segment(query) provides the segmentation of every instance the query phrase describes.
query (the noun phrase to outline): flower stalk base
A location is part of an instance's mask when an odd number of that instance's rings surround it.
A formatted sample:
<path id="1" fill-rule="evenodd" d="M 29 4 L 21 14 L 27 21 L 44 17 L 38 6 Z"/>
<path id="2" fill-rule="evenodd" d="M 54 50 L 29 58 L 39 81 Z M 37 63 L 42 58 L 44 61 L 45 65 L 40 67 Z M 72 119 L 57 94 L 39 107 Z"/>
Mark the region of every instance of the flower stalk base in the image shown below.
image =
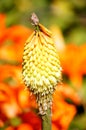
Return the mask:
<path id="1" fill-rule="evenodd" d="M 52 123 L 51 120 L 51 109 L 49 107 L 46 113 L 46 114 L 41 116 L 42 120 L 42 130 L 51 130 Z"/>

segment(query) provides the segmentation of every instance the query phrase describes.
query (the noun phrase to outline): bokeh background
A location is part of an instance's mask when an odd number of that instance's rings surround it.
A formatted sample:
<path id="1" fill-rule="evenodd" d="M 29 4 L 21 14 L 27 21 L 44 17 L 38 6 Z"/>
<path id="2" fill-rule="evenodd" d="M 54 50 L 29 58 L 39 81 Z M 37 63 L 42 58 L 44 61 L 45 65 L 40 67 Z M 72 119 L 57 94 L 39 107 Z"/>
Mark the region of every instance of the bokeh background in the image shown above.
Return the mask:
<path id="1" fill-rule="evenodd" d="M 24 89 L 25 87 L 22 81 L 22 57 L 24 44 L 27 38 L 29 37 L 33 30 L 30 20 L 31 13 L 34 12 L 38 15 L 41 23 L 53 32 L 53 35 L 55 42 L 60 58 L 62 69 L 63 67 L 62 74 L 62 83 L 58 85 L 56 90 L 53 96 L 52 115 L 52 130 L 86 130 L 86 13 L 85 15 L 86 9 L 86 1 L 84 0 L 39 0 L 41 1 L 33 0 L 0 0 L 0 130 L 41 130 L 41 120 L 37 113 L 37 106 L 34 95 L 33 95 L 28 91 Z"/>

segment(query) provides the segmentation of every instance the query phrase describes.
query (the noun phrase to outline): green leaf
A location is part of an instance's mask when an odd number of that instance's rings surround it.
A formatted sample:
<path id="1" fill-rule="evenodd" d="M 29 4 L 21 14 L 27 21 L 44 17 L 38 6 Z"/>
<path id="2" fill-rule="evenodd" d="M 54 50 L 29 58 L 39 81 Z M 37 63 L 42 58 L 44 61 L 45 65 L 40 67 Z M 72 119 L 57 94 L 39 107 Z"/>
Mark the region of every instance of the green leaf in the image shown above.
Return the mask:
<path id="1" fill-rule="evenodd" d="M 15 127 L 21 124 L 22 122 L 22 121 L 19 117 L 15 117 L 11 119 L 10 120 L 10 124 Z"/>
<path id="2" fill-rule="evenodd" d="M 80 115 L 78 116 L 72 121 L 68 130 L 86 130 L 86 114 L 82 114 L 84 115 Z"/>

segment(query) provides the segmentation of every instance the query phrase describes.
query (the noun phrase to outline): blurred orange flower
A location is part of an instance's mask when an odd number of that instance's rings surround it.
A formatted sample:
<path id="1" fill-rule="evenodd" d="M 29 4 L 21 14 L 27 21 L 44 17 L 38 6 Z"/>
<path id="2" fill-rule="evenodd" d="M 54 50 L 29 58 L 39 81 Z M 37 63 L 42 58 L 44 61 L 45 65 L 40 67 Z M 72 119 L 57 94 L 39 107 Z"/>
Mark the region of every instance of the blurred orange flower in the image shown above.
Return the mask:
<path id="1" fill-rule="evenodd" d="M 6 26 L 5 22 L 6 16 L 5 14 L 0 14 L 0 29 L 4 29 Z"/>
<path id="2" fill-rule="evenodd" d="M 22 56 L 23 52 L 24 44 L 29 35 L 31 34 L 32 30 L 20 25 L 15 25 L 17 26 L 13 26 L 7 29 L 7 34 L 8 34 L 7 36 L 7 40 L 9 40 L 13 42 L 12 46 L 15 52 L 16 60 L 18 61 L 22 61 Z"/>
<path id="3" fill-rule="evenodd" d="M 72 44 L 68 44 L 67 46 L 66 44 L 66 48 L 60 53 L 61 62 L 63 70 L 63 73 L 67 75 L 72 82 L 74 86 L 79 87 L 83 86 L 82 85 L 82 81 L 83 77 L 81 76 L 84 74 L 86 74 L 86 69 L 85 65 L 86 59 L 86 54 L 85 49 L 86 45 L 76 46 L 78 45 Z"/>
<path id="4" fill-rule="evenodd" d="M 33 108 L 37 108 L 36 100 L 34 95 L 32 94 L 30 94 L 32 93 L 28 90 L 23 89 L 26 87 L 22 86 L 24 87 L 19 86 L 21 87 L 19 88 L 17 97 L 18 99 L 17 98 L 19 106 L 23 109 L 24 109 L 28 108 L 29 110 Z"/>
<path id="5" fill-rule="evenodd" d="M 81 51 L 80 55 L 80 59 L 78 60 L 80 60 L 79 65 L 80 69 L 80 73 L 82 76 L 86 74 L 86 42 L 84 45 L 83 43 L 80 47 L 80 51 Z"/>
<path id="6" fill-rule="evenodd" d="M 67 84 L 63 83 L 65 84 L 59 85 L 57 90 L 64 99 L 69 99 L 74 103 L 77 105 L 79 105 L 81 102 L 81 98 L 77 91 L 78 90 L 76 90 Z"/>
<path id="7" fill-rule="evenodd" d="M 1 65 L 0 68 L 0 75 L 1 73 L 0 78 L 1 85 L 0 88 L 1 91 L 0 91 L 2 94 L 0 96 L 0 100 L 3 101 L 7 101 L 7 99 L 9 100 L 15 98 L 16 100 L 17 103 L 18 101 L 18 105 L 23 109 L 29 107 L 36 107 L 36 104 L 35 97 L 32 95 L 31 94 L 28 89 L 28 91 L 23 89 L 25 88 L 25 87 L 23 83 L 22 82 L 21 70 L 22 72 L 21 67 L 21 66 L 4 65 Z M 2 88 L 4 92 L 5 93 L 2 93 Z M 13 95 L 13 91 L 14 93 L 14 98 Z M 2 83 L 3 81 L 4 83 L 3 85 Z M 7 96 L 8 94 L 8 98 Z M 10 95 L 10 99 L 9 97 Z"/>
<path id="8" fill-rule="evenodd" d="M 0 59 L 6 60 L 9 61 L 20 61 L 18 62 L 22 61 L 22 56 L 24 44 L 27 38 L 31 33 L 32 31 L 31 29 L 27 29 L 27 28 L 21 25 L 17 25 L 7 28 L 6 28 L 5 24 L 6 16 L 4 14 L 0 14 Z"/>
<path id="9" fill-rule="evenodd" d="M 6 31 L 5 33 L 6 30 L 6 26 L 5 22 L 6 16 L 5 14 L 0 14 L 0 45 L 3 43 L 5 36 Z"/>
<path id="10" fill-rule="evenodd" d="M 52 130 L 59 130 L 59 128 L 54 124 L 56 123 L 52 123 Z"/>
<path id="11" fill-rule="evenodd" d="M 13 86 L 19 86 L 22 82 L 22 77 L 21 72 L 22 74 L 21 70 L 22 72 L 21 68 L 22 70 L 21 66 L 5 65 L 0 65 L 0 81 L 3 82 L 7 83 Z"/>
<path id="12" fill-rule="evenodd" d="M 70 123 L 75 115 L 77 111 L 76 110 L 75 106 L 71 104 L 69 104 L 66 102 L 64 100 L 61 96 L 59 91 L 56 91 L 54 95 L 53 94 L 53 99 L 52 114 L 52 121 L 56 124 L 59 129 L 60 130 L 67 130 L 70 124 Z"/>
<path id="13" fill-rule="evenodd" d="M 20 125 L 17 129 L 18 130 L 33 130 L 32 126 L 26 123 L 24 123 Z"/>
<path id="14" fill-rule="evenodd" d="M 17 114 L 21 112 L 21 111 L 20 107 L 19 107 L 15 97 L 15 93 L 13 88 L 9 87 L 9 85 L 2 83 L 0 83 L 0 107 L 1 105 L 0 109 L 3 114 L 5 114 L 6 117 L 11 118 L 16 116 Z"/>
<path id="15" fill-rule="evenodd" d="M 21 115 L 22 121 L 26 123 L 31 125 L 32 126 L 34 130 L 41 130 L 41 119 L 40 119 L 38 115 L 37 117 L 37 114 L 31 111 L 28 112 Z"/>

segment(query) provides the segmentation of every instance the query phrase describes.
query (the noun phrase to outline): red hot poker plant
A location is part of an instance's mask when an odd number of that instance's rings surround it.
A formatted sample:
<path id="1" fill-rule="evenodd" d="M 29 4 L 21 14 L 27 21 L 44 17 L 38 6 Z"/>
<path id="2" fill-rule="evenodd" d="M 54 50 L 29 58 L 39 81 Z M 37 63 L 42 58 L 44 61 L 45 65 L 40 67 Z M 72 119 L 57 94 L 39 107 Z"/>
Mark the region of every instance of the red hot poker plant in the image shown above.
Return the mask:
<path id="1" fill-rule="evenodd" d="M 56 86 L 61 80 L 61 68 L 59 59 L 57 51 L 52 37 L 52 33 L 42 25 L 39 22 L 39 20 L 37 16 L 33 13 L 31 17 L 32 22 L 35 27 L 35 30 L 27 40 L 24 47 L 23 58 L 23 68 L 22 72 L 23 76 L 23 80 L 26 86 L 36 97 L 37 102 L 39 111 L 40 116 L 41 114 L 42 120 L 42 129 L 45 130 L 51 130 L 51 112 L 52 96 L 56 87 Z"/>

